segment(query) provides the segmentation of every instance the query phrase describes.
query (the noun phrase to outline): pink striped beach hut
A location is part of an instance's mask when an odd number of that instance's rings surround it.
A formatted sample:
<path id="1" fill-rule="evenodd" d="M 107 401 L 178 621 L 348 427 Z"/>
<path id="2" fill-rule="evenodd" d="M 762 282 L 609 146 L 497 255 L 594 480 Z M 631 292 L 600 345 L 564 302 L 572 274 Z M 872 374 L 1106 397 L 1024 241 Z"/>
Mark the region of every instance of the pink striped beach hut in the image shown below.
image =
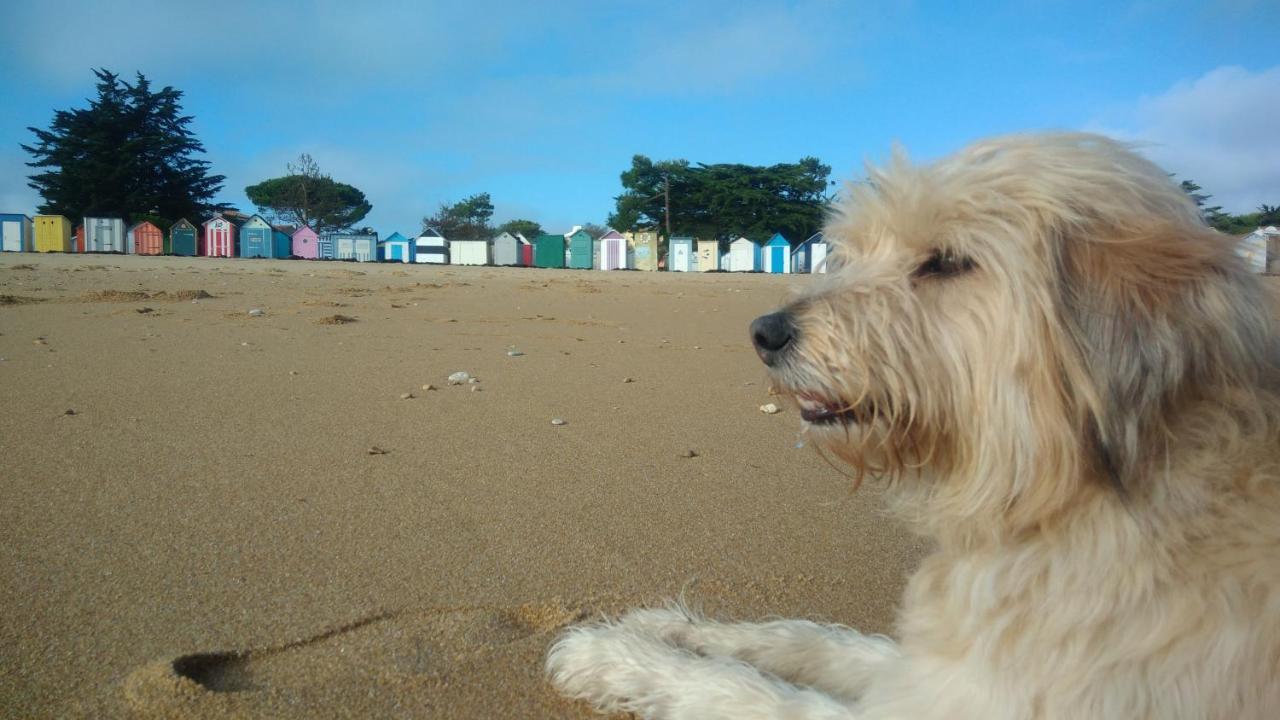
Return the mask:
<path id="1" fill-rule="evenodd" d="M 308 226 L 304 225 L 293 232 L 291 240 L 292 244 L 292 255 L 305 259 L 318 259 L 318 234 Z"/>
<path id="2" fill-rule="evenodd" d="M 208 257 L 236 257 L 237 233 L 235 225 L 220 214 L 216 214 L 203 223 L 204 233 L 204 243 L 201 254 Z"/>

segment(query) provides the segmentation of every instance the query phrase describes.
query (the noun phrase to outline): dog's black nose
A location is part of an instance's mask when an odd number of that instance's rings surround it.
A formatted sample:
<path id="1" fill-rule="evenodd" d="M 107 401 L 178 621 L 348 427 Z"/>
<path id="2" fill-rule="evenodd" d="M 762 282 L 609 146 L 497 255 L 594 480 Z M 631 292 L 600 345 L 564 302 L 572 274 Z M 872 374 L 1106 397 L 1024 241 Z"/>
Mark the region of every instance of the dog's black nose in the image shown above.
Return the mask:
<path id="1" fill-rule="evenodd" d="M 766 365 L 773 366 L 783 352 L 793 341 L 796 329 L 791 316 L 785 312 L 778 312 L 762 316 L 754 320 L 750 327 L 752 341 L 759 356 Z"/>

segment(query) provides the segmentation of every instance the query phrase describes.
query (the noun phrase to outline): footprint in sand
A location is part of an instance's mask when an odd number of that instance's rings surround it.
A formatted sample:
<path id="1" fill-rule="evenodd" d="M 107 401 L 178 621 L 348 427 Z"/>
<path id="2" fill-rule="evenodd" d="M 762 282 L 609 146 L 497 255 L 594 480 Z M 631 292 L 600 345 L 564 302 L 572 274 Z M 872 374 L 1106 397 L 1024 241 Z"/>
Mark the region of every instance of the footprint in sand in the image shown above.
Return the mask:
<path id="1" fill-rule="evenodd" d="M 467 607 L 380 614 L 281 645 L 225 651 L 196 653 L 146 665 L 130 674 L 124 684 L 125 700 L 138 717 L 224 717 L 307 716 L 307 710 L 317 711 L 358 702 L 360 717 L 391 717 L 409 709 L 430 710 L 448 704 L 450 694 L 497 670 L 498 677 L 526 676 L 523 681 L 534 691 L 540 681 L 540 658 L 557 630 L 582 617 L 582 613 L 558 604 L 536 604 L 505 608 Z"/>

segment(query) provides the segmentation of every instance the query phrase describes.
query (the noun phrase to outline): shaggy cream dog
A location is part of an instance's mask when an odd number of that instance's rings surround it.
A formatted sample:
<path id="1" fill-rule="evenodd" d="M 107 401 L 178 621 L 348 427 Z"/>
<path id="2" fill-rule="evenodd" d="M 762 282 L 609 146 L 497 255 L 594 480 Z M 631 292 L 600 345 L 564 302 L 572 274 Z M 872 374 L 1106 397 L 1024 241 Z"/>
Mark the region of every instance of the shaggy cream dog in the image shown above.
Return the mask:
<path id="1" fill-rule="evenodd" d="M 933 165 L 915 167 L 899 156 L 851 190 L 825 230 L 833 246 L 828 275 L 783 310 L 753 323 L 753 340 L 775 383 L 797 400 L 811 437 L 863 473 L 887 479 L 897 512 L 938 546 L 912 577 L 903 602 L 897 642 L 837 626 L 787 620 L 757 624 L 714 622 L 676 608 L 637 610 L 618 619 L 572 628 L 551 648 L 546 665 L 555 686 L 604 710 L 628 710 L 647 718 L 716 719 L 1280 718 L 1280 465 L 1277 343 L 1268 297 L 1234 252 L 1233 239 L 1205 227 L 1194 205 L 1164 172 L 1110 139 L 1081 133 L 1007 137 L 981 142 Z"/>

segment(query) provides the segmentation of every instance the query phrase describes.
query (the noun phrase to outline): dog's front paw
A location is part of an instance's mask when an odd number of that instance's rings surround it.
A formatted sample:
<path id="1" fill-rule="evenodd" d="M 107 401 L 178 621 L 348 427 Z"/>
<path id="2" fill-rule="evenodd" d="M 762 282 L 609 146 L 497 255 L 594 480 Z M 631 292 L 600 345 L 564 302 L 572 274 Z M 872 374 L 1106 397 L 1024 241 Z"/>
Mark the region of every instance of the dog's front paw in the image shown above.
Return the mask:
<path id="1" fill-rule="evenodd" d="M 552 683 L 566 696 L 588 701 L 599 709 L 606 711 L 620 710 L 623 699 L 618 690 L 614 669 L 620 650 L 616 641 L 618 633 L 615 626 L 601 623 L 570 628 L 551 648 L 546 659 L 546 670 Z"/>
<path id="2" fill-rule="evenodd" d="M 603 712 L 632 711 L 647 717 L 663 716 L 658 710 L 674 669 L 683 660 L 683 653 L 647 634 L 639 633 L 620 623 L 605 622 L 571 628 L 550 648 L 546 663 L 546 669 L 552 683 L 566 696 L 587 701 Z"/>

